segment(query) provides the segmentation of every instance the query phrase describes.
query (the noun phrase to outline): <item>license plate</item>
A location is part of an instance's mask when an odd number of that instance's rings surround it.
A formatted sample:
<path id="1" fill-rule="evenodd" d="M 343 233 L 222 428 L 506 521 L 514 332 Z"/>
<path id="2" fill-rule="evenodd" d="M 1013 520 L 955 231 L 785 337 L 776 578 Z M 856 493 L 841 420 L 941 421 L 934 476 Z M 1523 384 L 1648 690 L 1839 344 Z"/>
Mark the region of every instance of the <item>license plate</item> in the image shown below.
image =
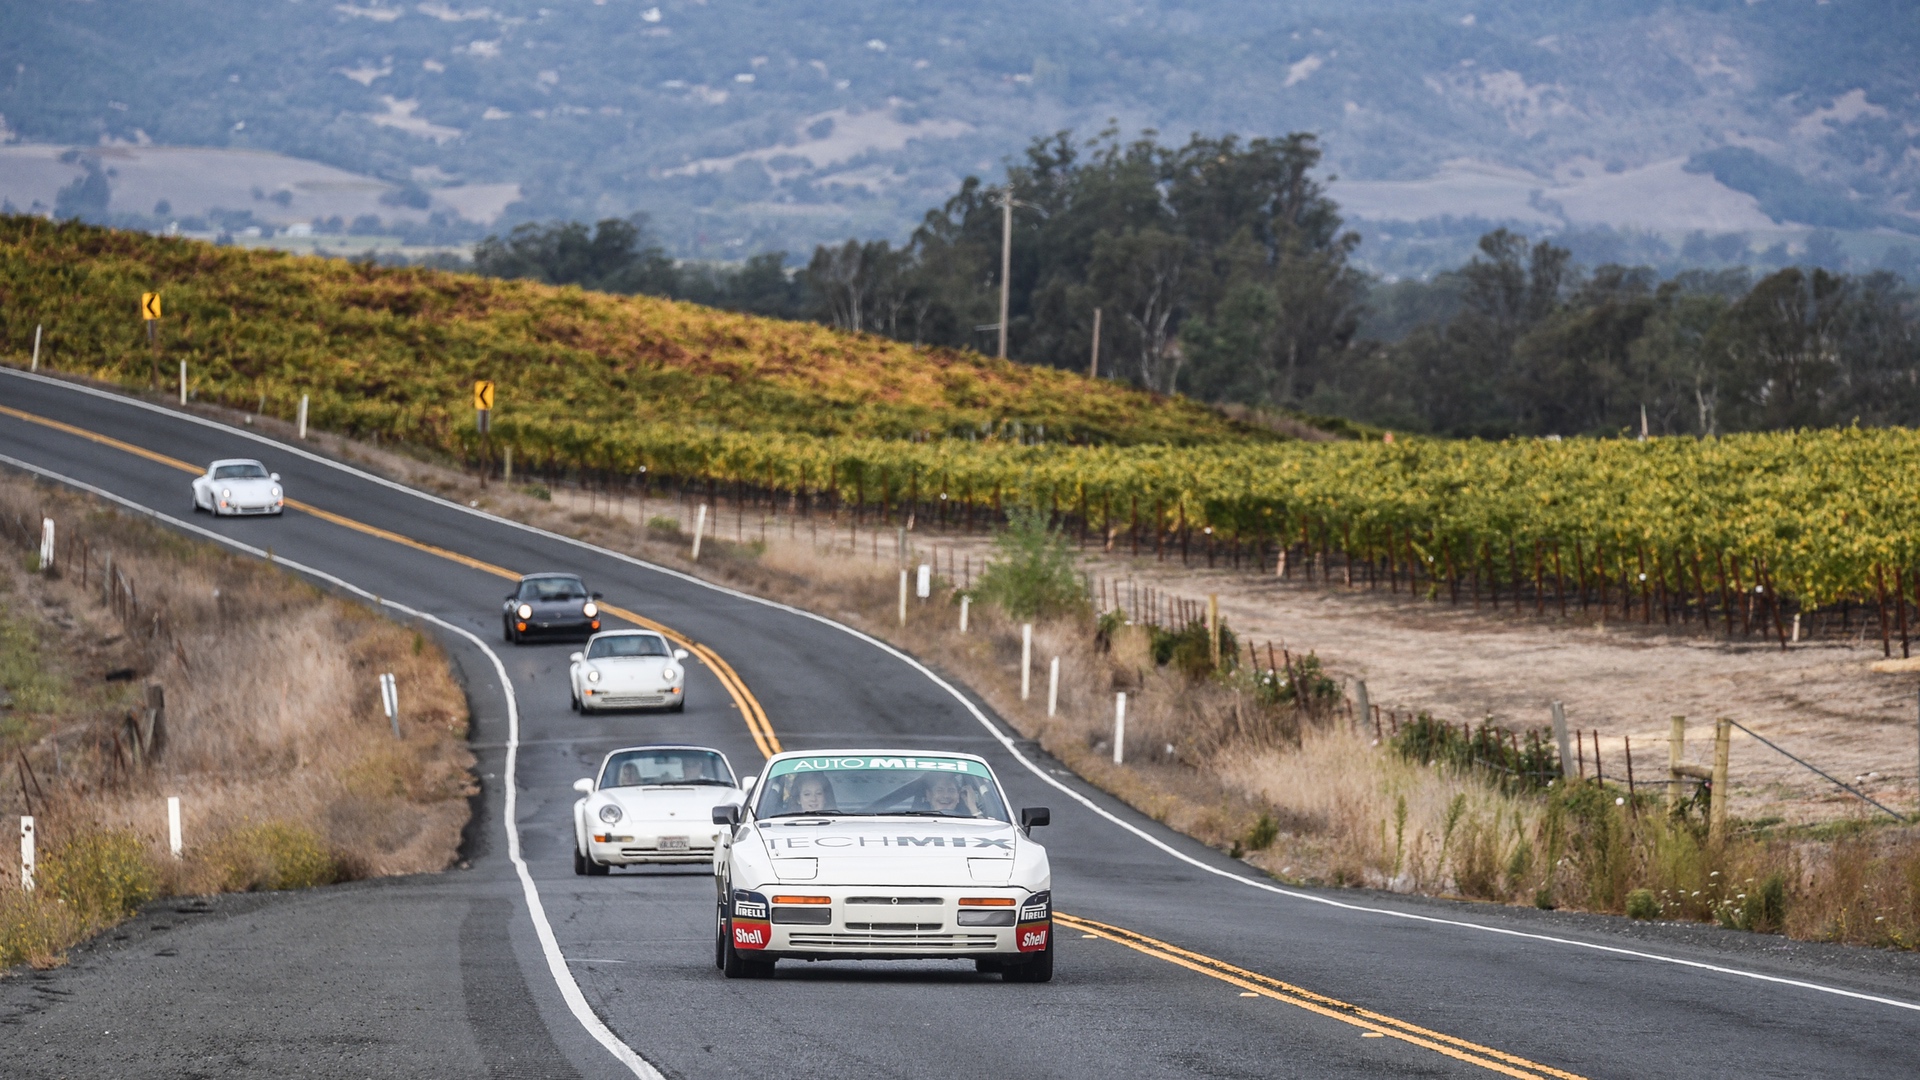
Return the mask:
<path id="1" fill-rule="evenodd" d="M 661 837 L 659 843 L 659 850 L 683 852 L 688 851 L 688 839 L 684 837 Z"/>

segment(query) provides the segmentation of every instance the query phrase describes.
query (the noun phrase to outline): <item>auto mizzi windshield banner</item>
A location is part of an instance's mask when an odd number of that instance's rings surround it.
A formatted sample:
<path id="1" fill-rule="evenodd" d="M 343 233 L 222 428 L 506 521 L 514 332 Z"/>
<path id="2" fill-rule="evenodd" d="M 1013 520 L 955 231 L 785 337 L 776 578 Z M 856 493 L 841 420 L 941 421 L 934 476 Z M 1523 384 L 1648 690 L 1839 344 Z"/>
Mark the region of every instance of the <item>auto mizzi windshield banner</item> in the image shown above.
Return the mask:
<path id="1" fill-rule="evenodd" d="M 792 773 L 868 770 L 885 771 L 940 771 L 986 778 L 991 775 L 983 764 L 975 761 L 957 758 L 910 756 L 836 756 L 795 758 L 775 762 L 768 770 L 768 779 Z"/>

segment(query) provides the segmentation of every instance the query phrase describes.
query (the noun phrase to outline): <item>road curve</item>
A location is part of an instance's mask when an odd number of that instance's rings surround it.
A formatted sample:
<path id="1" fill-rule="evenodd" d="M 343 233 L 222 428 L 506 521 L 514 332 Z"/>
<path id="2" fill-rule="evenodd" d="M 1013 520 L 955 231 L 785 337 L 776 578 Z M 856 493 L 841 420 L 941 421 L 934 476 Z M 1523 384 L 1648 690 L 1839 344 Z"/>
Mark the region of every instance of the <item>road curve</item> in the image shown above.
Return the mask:
<path id="1" fill-rule="evenodd" d="M 0 368 L 0 457 L 80 483 L 385 603 L 439 635 L 469 687 L 482 786 L 466 851 L 472 869 L 290 894 L 163 906 L 78 953 L 70 969 L 0 982 L 0 1043 L 10 1076 L 190 1075 L 875 1076 L 1811 1076 L 1910 1077 L 1920 1072 L 1920 967 L 1909 958 L 1726 933 L 1358 893 L 1283 888 L 1089 789 L 919 662 L 836 624 L 410 491 L 298 449 L 142 402 Z M 954 962 L 786 965 L 774 982 L 726 982 L 712 966 L 711 880 L 705 870 L 659 869 L 580 879 L 570 872 L 570 785 L 615 744 L 666 738 L 718 745 L 743 772 L 756 770 L 770 736 L 789 749 L 859 745 L 962 749 L 991 759 L 1017 805 L 1047 805 L 1060 927 L 1057 980 L 1045 986 L 1006 984 Z M 565 645 L 499 645 L 500 572 L 576 569 L 614 605 L 712 650 L 708 664 L 691 668 L 685 714 L 582 718 L 567 709 Z M 232 456 L 261 458 L 303 505 L 280 520 L 211 521 L 189 515 L 185 464 Z"/>

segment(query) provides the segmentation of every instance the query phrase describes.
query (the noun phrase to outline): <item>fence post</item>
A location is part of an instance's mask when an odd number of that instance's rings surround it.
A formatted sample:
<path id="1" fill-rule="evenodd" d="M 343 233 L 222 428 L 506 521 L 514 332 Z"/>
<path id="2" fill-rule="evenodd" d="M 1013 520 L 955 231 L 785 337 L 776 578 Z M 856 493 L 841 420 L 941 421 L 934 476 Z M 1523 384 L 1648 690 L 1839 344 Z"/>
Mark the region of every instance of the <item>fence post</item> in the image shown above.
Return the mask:
<path id="1" fill-rule="evenodd" d="M 1559 701 L 1552 701 L 1551 706 L 1552 727 L 1560 759 L 1562 779 L 1570 779 L 1573 775 L 1573 749 L 1571 745 L 1563 703 Z"/>
<path id="2" fill-rule="evenodd" d="M 1056 716 L 1060 674 L 1060 658 L 1056 656 L 1051 659 L 1050 668 L 1047 713 L 1050 718 Z"/>
<path id="3" fill-rule="evenodd" d="M 967 633 L 968 628 L 970 601 L 970 596 L 963 594 L 961 598 L 959 621 L 959 632 L 963 634 Z"/>
<path id="4" fill-rule="evenodd" d="M 1209 593 L 1207 600 L 1206 618 L 1209 636 L 1211 667 L 1217 671 L 1221 662 L 1221 639 L 1218 604 L 1218 597 L 1216 593 Z"/>
<path id="5" fill-rule="evenodd" d="M 1032 623 L 1025 623 L 1022 627 L 1022 657 L 1021 662 L 1020 697 L 1023 702 L 1030 699 L 1032 637 Z"/>
<path id="6" fill-rule="evenodd" d="M 379 676 L 379 681 L 384 711 L 391 724 L 394 736 L 398 739 L 401 735 L 398 723 L 397 683 L 393 673 L 384 673 Z"/>
<path id="7" fill-rule="evenodd" d="M 183 857 L 183 838 L 180 797 L 170 795 L 167 799 L 167 809 L 170 853 L 175 860 Z"/>
<path id="8" fill-rule="evenodd" d="M 1709 835 L 1710 844 L 1717 845 L 1723 842 L 1725 837 L 1728 798 L 1727 781 L 1730 751 L 1731 722 L 1725 718 L 1718 718 L 1716 723 Z"/>
<path id="9" fill-rule="evenodd" d="M 708 508 L 707 504 L 703 503 L 698 506 L 696 518 L 696 525 L 691 552 L 691 561 L 698 561 Z"/>
<path id="10" fill-rule="evenodd" d="M 35 822 L 33 816 L 21 816 L 20 823 L 21 877 L 23 890 L 31 893 L 35 888 L 36 851 L 35 846 Z"/>
<path id="11" fill-rule="evenodd" d="M 1117 766 L 1124 763 L 1124 748 L 1127 694 L 1122 691 L 1117 693 L 1113 743 L 1113 761 Z"/>
<path id="12" fill-rule="evenodd" d="M 1670 813 L 1677 811 L 1682 802 L 1682 775 L 1680 768 L 1684 759 L 1685 735 L 1685 715 L 1672 715 L 1670 722 L 1669 755 L 1669 779 L 1667 789 L 1668 809 Z"/>

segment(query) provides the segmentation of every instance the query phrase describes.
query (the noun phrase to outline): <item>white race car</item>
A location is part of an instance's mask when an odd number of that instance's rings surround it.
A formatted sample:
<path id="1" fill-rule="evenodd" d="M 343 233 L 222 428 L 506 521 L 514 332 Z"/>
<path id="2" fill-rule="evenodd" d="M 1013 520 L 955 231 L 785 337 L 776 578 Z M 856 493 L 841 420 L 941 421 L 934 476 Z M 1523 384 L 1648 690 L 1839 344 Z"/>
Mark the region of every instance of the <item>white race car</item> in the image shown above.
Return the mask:
<path id="1" fill-rule="evenodd" d="M 716 805 L 713 821 L 728 827 L 714 856 L 717 887 L 716 963 L 729 978 L 769 977 L 777 960 L 968 958 L 980 972 L 999 972 L 1007 982 L 1047 982 L 1053 973 L 1050 866 L 1046 850 L 1031 838 L 1030 829 L 1050 821 L 1047 808 L 1022 809 L 1016 826 L 995 777 L 985 760 L 972 755 L 899 751 L 784 752 L 770 759 L 747 804 Z"/>
<path id="2" fill-rule="evenodd" d="M 598 632 L 590 638 L 584 651 L 571 654 L 569 673 L 573 710 L 587 712 L 624 708 L 661 707 L 677 712 L 685 709 L 685 650 L 672 648 L 661 634 L 641 629 Z"/>
<path id="3" fill-rule="evenodd" d="M 224 459 L 212 462 L 205 473 L 192 481 L 192 503 L 194 512 L 205 511 L 217 516 L 238 515 L 280 515 L 284 509 L 284 495 L 278 474 L 269 472 L 259 461 L 250 459 Z"/>
<path id="4" fill-rule="evenodd" d="M 574 804 L 574 868 L 577 875 L 606 875 L 612 866 L 658 863 L 709 863 L 722 832 L 711 820 L 715 805 L 738 806 L 745 796 L 726 757 L 717 750 L 698 746 L 662 745 L 617 749 L 605 757 L 597 778 L 581 778 L 573 787 L 584 796 Z"/>

